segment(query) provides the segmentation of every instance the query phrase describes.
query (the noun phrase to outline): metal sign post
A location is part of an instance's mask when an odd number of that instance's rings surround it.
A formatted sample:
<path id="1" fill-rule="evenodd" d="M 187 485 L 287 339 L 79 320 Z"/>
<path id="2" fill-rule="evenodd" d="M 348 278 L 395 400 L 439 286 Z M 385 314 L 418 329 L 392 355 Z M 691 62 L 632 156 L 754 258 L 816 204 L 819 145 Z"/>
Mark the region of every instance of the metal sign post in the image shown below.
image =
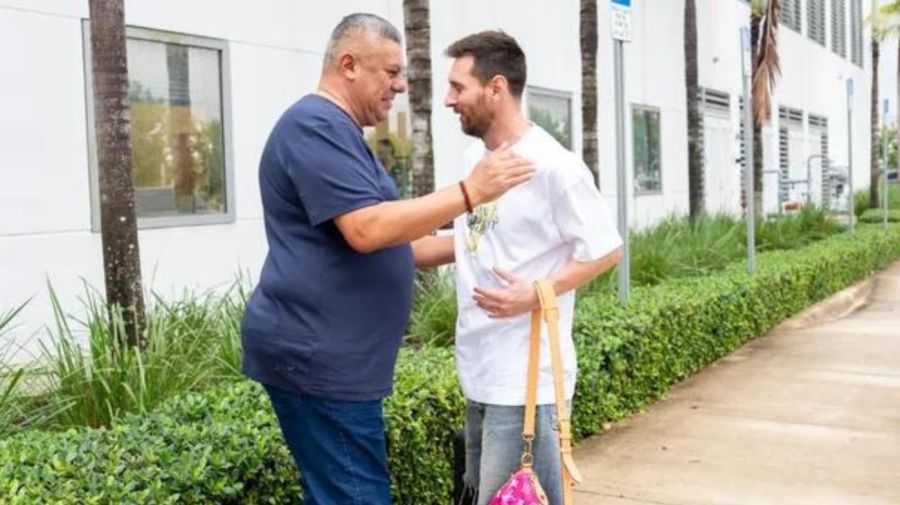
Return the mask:
<path id="1" fill-rule="evenodd" d="M 625 123 L 624 100 L 624 43 L 631 40 L 631 0 L 611 0 L 612 37 L 614 41 L 615 99 L 617 175 L 618 227 L 623 240 L 622 257 L 618 266 L 618 292 L 619 300 L 624 303 L 628 300 L 630 292 L 630 262 L 629 241 L 628 206 L 629 197 L 625 155 Z"/>
<path id="2" fill-rule="evenodd" d="M 853 168 L 852 131 L 852 109 L 853 87 L 853 82 L 852 78 L 847 78 L 846 82 L 847 86 L 847 119 L 848 141 L 848 192 L 849 190 L 848 202 L 849 230 L 852 236 L 855 230 L 855 198 L 854 191 Z"/>
<path id="3" fill-rule="evenodd" d="M 752 73 L 750 29 L 745 26 L 740 29 L 742 62 L 742 77 L 744 104 L 743 117 L 745 140 L 743 157 L 745 162 L 745 187 L 746 201 L 747 269 L 749 273 L 754 273 L 756 268 L 755 261 L 755 211 L 754 174 L 754 154 L 753 149 L 754 135 L 751 100 L 750 94 Z"/>
<path id="4" fill-rule="evenodd" d="M 888 100 L 884 98 L 883 103 L 882 126 L 882 161 L 883 183 L 883 193 L 882 197 L 883 203 L 883 224 L 886 229 L 888 225 L 888 212 L 889 210 L 888 199 L 888 122 L 889 104 Z"/>

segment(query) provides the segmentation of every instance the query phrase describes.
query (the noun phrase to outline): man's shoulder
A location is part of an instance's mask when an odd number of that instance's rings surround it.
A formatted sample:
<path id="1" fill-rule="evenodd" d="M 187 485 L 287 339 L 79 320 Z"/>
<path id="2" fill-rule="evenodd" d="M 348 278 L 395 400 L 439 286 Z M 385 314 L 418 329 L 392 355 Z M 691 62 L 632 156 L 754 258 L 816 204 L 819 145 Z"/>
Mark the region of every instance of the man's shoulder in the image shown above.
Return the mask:
<path id="1" fill-rule="evenodd" d="M 585 176 L 590 177 L 590 172 L 582 158 L 561 144 L 548 133 L 537 125 L 532 125 L 536 130 L 532 136 L 527 151 L 523 155 L 534 160 L 544 177 L 548 177 L 560 185 L 567 186 L 572 183 L 565 181 L 576 180 Z"/>
<path id="2" fill-rule="evenodd" d="M 541 156 L 557 165 L 561 165 L 560 169 L 570 166 L 578 166 L 583 165 L 582 159 L 575 153 L 563 145 L 547 131 L 536 124 L 532 127 L 536 129 L 534 137 L 534 148 Z"/>
<path id="3" fill-rule="evenodd" d="M 352 134 L 358 130 L 346 114 L 331 102 L 323 97 L 313 94 L 307 94 L 290 106 L 283 114 L 279 120 L 276 130 L 308 129 L 315 130 L 326 129 L 331 131 L 344 132 Z"/>

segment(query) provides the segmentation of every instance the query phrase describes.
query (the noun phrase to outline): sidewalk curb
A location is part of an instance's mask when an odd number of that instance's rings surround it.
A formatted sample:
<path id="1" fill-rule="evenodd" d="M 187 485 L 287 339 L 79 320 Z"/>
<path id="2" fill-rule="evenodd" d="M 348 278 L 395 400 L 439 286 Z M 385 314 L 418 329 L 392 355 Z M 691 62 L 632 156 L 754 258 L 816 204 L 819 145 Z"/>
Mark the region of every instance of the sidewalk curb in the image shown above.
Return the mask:
<path id="1" fill-rule="evenodd" d="M 875 271 L 863 279 L 825 299 L 805 309 L 776 326 L 773 330 L 799 330 L 837 320 L 859 309 L 868 302 L 875 285 Z"/>

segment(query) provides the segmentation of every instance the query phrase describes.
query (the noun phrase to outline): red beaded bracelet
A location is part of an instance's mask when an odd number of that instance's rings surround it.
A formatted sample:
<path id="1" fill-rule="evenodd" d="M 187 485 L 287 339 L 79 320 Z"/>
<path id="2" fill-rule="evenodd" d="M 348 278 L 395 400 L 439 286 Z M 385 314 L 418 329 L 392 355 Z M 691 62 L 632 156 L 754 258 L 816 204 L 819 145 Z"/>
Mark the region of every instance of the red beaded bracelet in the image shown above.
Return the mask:
<path id="1" fill-rule="evenodd" d="M 460 181 L 459 184 L 461 190 L 464 198 L 464 201 L 467 212 L 471 214 L 473 211 L 473 209 L 470 198 L 465 185 L 464 181 Z"/>

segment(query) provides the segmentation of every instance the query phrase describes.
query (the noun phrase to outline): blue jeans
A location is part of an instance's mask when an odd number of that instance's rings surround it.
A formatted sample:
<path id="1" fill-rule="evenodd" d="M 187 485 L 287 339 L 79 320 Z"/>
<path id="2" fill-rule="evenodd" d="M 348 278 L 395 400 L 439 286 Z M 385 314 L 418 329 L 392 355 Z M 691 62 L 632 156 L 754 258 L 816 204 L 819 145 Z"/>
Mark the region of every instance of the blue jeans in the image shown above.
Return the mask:
<path id="1" fill-rule="evenodd" d="M 303 505 L 391 505 L 390 482 L 387 465 L 382 404 L 380 400 L 363 402 L 329 400 L 302 395 L 269 386 L 266 386 L 285 439 L 300 472 L 300 483 L 304 491 Z"/>
<path id="2" fill-rule="evenodd" d="M 491 405 L 468 401 L 466 412 L 466 469 L 464 479 L 466 486 L 478 490 L 478 505 L 486 505 L 497 491 L 519 466 L 523 447 L 522 435 L 524 412 L 524 406 L 513 406 Z M 555 405 L 538 405 L 536 414 L 535 439 L 533 443 L 534 469 L 551 505 L 562 505 L 562 490 L 557 417 Z"/>

